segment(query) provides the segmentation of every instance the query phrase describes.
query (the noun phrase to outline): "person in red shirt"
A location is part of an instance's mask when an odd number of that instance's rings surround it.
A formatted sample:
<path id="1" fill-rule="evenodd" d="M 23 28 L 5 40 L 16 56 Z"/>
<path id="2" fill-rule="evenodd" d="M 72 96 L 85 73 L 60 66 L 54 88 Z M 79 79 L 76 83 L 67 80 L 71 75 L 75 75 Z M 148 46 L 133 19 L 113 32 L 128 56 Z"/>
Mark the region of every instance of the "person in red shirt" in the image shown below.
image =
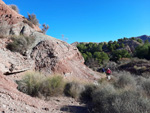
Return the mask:
<path id="1" fill-rule="evenodd" d="M 110 76 L 112 73 L 112 71 L 108 68 L 106 72 L 107 78 L 109 81 L 111 78 L 111 76 Z"/>

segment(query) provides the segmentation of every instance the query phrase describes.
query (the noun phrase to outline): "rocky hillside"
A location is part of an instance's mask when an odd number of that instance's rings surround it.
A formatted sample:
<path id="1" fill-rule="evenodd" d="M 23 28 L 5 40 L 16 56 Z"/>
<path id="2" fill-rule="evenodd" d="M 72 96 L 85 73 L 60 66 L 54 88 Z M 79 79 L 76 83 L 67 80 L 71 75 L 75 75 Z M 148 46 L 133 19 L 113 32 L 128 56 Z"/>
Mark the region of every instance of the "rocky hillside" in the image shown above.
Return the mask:
<path id="1" fill-rule="evenodd" d="M 142 41 L 142 39 L 134 37 L 130 38 L 127 38 L 119 39 L 116 41 L 102 42 L 98 43 L 86 42 L 76 42 L 72 44 L 74 46 L 78 48 L 85 60 L 85 63 L 86 65 L 94 70 L 100 71 L 102 67 L 103 68 L 106 67 L 111 67 L 112 69 L 116 69 L 111 65 L 111 62 L 117 63 L 120 62 L 121 59 L 127 58 L 128 59 L 136 57 L 145 59 L 144 58 L 149 60 L 149 54 L 148 49 L 150 45 L 148 42 L 146 42 Z M 147 38 L 149 37 L 144 35 L 140 37 L 147 37 Z"/>
<path id="2" fill-rule="evenodd" d="M 134 37 L 137 38 L 144 40 L 142 41 L 148 40 L 150 43 L 150 36 L 146 35 L 141 35 L 143 36 Z"/>
<path id="3" fill-rule="evenodd" d="M 102 47 L 104 52 L 109 52 L 110 51 L 105 45 L 107 44 L 111 44 L 116 43 L 114 44 L 118 43 L 119 45 L 123 44 L 124 45 L 122 48 L 122 46 L 115 48 L 115 50 L 119 49 L 117 50 L 122 49 L 126 49 L 128 52 L 133 53 L 134 52 L 136 47 L 142 44 L 140 43 L 136 40 L 136 38 L 139 39 L 140 37 L 134 37 L 135 39 L 131 38 L 118 39 L 118 41 L 114 41 L 113 43 L 113 41 L 105 42 L 98 42 L 100 43 L 96 42 L 98 43 L 92 42 L 75 42 L 70 45 L 72 45 L 76 47 L 80 44 L 90 44 L 91 43 L 99 45 L 97 44 L 102 44 L 105 46 Z M 145 36 L 147 35 L 142 35 Z M 149 38 L 144 38 L 147 39 Z"/>
<path id="4" fill-rule="evenodd" d="M 0 1 L 0 72 L 1 70 L 0 77 L 0 111 L 3 112 L 32 112 L 32 111 L 40 113 L 49 112 L 56 113 L 61 111 L 55 111 L 59 106 L 55 103 L 59 103 L 62 99 L 62 103 L 65 105 L 66 103 L 71 105 L 75 104 L 70 99 L 64 104 L 64 103 L 68 98 L 65 101 L 63 98 L 59 100 L 57 99 L 51 102 L 46 103 L 46 102 L 26 95 L 20 92 L 16 89 L 17 85 L 10 79 L 12 75 L 30 70 L 40 71 L 46 75 L 58 74 L 63 76 L 67 79 L 73 79 L 77 78 L 79 80 L 91 81 L 95 81 L 95 79 L 100 78 L 100 74 L 93 71 L 84 65 L 84 60 L 77 48 L 67 43 L 47 35 L 41 33 L 39 27 L 30 24 L 26 18 L 14 11 L 1 0 Z M 29 40 L 34 37 L 34 42 L 26 50 L 25 48 L 24 54 L 8 49 L 8 45 L 14 41 L 12 37 L 18 37 L 16 36 L 28 37 L 28 41 Z M 25 41 L 27 40 L 22 39 L 18 40 Z M 4 76 L 8 74 L 10 76 Z M 80 104 L 76 102 L 76 104 Z"/>
<path id="5" fill-rule="evenodd" d="M 22 15 L 18 14 L 9 7 L 2 1 L 0 1 L 0 19 L 1 29 L 6 32 L 1 32 L 1 36 L 6 38 L 1 38 L 0 41 L 0 50 L 2 54 L 0 56 L 1 62 L 0 67 L 1 71 L 5 74 L 10 74 L 17 73 L 28 70 L 34 69 L 38 71 L 40 71 L 46 74 L 51 74 L 55 73 L 68 76 L 73 76 L 89 80 L 95 79 L 95 78 L 97 74 L 88 68 L 84 65 L 84 60 L 80 53 L 76 47 L 72 46 L 67 43 L 54 38 L 43 34 L 44 33 L 37 32 L 40 31 L 38 27 L 34 26 L 33 27 L 29 26 L 27 19 L 25 19 Z M 22 35 L 30 37 L 35 37 L 35 41 L 34 42 L 26 52 L 27 54 L 24 56 L 19 53 L 15 52 L 11 52 L 10 50 L 6 49 L 7 43 L 11 42 L 10 35 Z"/>

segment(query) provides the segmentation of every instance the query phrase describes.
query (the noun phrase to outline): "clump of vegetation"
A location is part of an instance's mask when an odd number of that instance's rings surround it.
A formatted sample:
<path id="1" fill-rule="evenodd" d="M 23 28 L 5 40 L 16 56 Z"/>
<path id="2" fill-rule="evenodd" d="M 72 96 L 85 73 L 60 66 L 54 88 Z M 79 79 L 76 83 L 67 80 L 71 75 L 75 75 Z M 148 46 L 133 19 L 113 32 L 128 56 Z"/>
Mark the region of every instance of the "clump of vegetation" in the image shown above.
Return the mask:
<path id="1" fill-rule="evenodd" d="M 35 14 L 29 14 L 28 12 L 28 15 L 27 20 L 23 20 L 23 22 L 28 24 L 29 26 L 33 28 L 33 24 L 37 26 L 40 26 L 38 19 L 37 19 Z M 43 24 L 42 27 L 42 31 L 39 32 L 43 33 L 46 34 L 46 33 L 49 28 L 49 26 L 45 24 Z"/>
<path id="2" fill-rule="evenodd" d="M 93 113 L 149 113 L 150 111 L 150 92 L 149 88 L 150 84 L 150 80 L 143 79 L 143 77 L 134 78 L 133 75 L 129 75 L 129 73 L 124 72 L 120 73 L 116 73 L 115 77 L 118 77 L 118 79 L 114 79 L 114 82 L 110 82 L 108 81 L 102 82 L 96 86 L 92 84 L 86 85 L 84 85 L 80 83 L 74 82 L 70 82 L 65 85 L 64 84 L 62 77 L 56 76 L 51 77 L 53 78 L 46 77 L 38 73 L 33 73 L 29 72 L 31 73 L 27 73 L 21 81 L 17 81 L 19 90 L 29 95 L 34 96 L 43 96 L 47 99 L 48 97 L 55 96 L 59 95 L 63 93 L 63 91 L 66 96 L 70 96 L 74 98 L 79 99 L 83 102 L 87 104 L 90 104 L 90 112 Z M 128 90 L 128 87 L 132 87 L 130 88 Z"/>
<path id="3" fill-rule="evenodd" d="M 92 95 L 92 102 L 93 106 L 92 111 L 94 113 L 108 113 L 111 111 L 109 111 L 111 106 L 112 105 L 108 103 L 111 103 L 115 98 L 115 89 L 112 87 L 114 86 L 108 85 L 104 86 L 102 86 L 95 90 Z"/>
<path id="4" fill-rule="evenodd" d="M 18 13 L 19 13 L 19 9 L 16 5 L 12 4 L 8 6 L 11 8 Z"/>
<path id="5" fill-rule="evenodd" d="M 26 53 L 30 46 L 34 43 L 35 39 L 34 37 L 29 37 L 21 35 L 19 36 L 12 36 L 12 38 L 11 36 L 12 42 L 8 43 L 7 48 L 12 51 L 14 52 L 18 52 L 22 54 L 22 55 L 26 55 Z"/>
<path id="6" fill-rule="evenodd" d="M 131 55 L 127 52 L 129 51 L 122 49 L 124 50 L 117 50 L 112 52 L 112 55 L 111 60 L 116 61 L 117 61 L 122 58 L 131 58 Z"/>
<path id="7" fill-rule="evenodd" d="M 80 98 L 80 93 L 84 90 L 84 86 L 83 85 L 76 82 L 72 82 L 68 83 L 65 85 L 64 92 L 65 95 L 68 96 L 72 97 L 77 99 Z"/>
<path id="8" fill-rule="evenodd" d="M 72 85 L 70 83 L 65 86 L 67 86 L 66 91 L 69 96 L 74 95 L 72 94 L 77 94 L 81 102 L 83 102 L 90 105 L 91 109 L 90 112 L 93 113 L 142 113 L 146 113 L 150 112 L 150 93 L 149 88 L 150 84 L 149 79 L 145 81 L 146 80 L 142 77 L 141 76 L 139 80 L 139 77 L 135 79 L 134 76 L 127 72 L 116 72 L 116 76 L 115 74 L 116 79 L 114 79 L 114 82 L 112 82 L 105 80 L 105 82 L 100 82 L 100 84 L 96 86 L 91 84 L 92 85 L 86 85 L 84 86 L 84 90 L 78 91 L 80 90 L 74 90 L 70 91 Z M 73 89 L 80 89 L 80 85 L 79 82 L 77 86 L 77 84 L 75 84 Z M 75 92 L 79 91 L 78 92 L 78 93 Z M 69 93 L 72 92 L 74 93 Z M 140 80 L 140 84 L 139 82 Z"/>
<path id="9" fill-rule="evenodd" d="M 137 47 L 136 49 L 135 56 L 139 58 L 150 60 L 150 43 L 148 42 L 143 45 Z"/>
<path id="10" fill-rule="evenodd" d="M 115 84 L 116 87 L 119 88 L 126 88 L 124 87 L 129 88 L 135 88 L 136 83 L 134 79 L 134 77 L 129 74 L 125 73 L 127 74 L 124 74 L 120 75 L 118 79 Z"/>
<path id="11" fill-rule="evenodd" d="M 91 67 L 93 67 L 94 64 L 94 68 L 96 66 L 100 66 L 100 63 L 101 65 L 104 61 L 105 62 L 109 61 L 108 53 L 107 55 L 105 52 L 103 52 L 102 46 L 103 48 L 103 43 L 95 44 L 97 43 L 84 43 L 86 44 L 82 43 L 80 44 L 78 44 L 77 47 L 82 54 L 85 60 L 85 64 Z M 91 62 L 95 61 L 95 64 L 94 62 L 92 66 Z"/>
<path id="12" fill-rule="evenodd" d="M 39 93 L 41 85 L 44 80 L 43 78 L 44 78 L 40 73 L 36 72 L 29 72 L 25 73 L 25 74 L 22 80 L 18 81 L 17 80 L 18 87 L 17 87 L 19 91 L 20 91 L 29 95 L 34 96 L 38 96 L 40 92 Z"/>
<path id="13" fill-rule="evenodd" d="M 118 41 L 110 41 L 107 43 L 91 43 L 93 42 L 87 43 L 79 43 L 77 46 L 77 47 L 81 53 L 85 60 L 85 64 L 89 67 L 96 71 L 98 71 L 107 64 L 109 64 L 109 61 L 118 63 L 119 60 L 125 58 L 130 58 L 134 55 L 133 54 L 126 50 L 125 46 L 127 41 L 129 41 L 129 39 L 125 38 L 121 39 L 118 39 Z"/>
<path id="14" fill-rule="evenodd" d="M 143 81 L 141 85 L 142 87 L 142 89 L 145 95 L 146 94 L 149 98 L 150 96 L 150 79 L 146 79 L 148 80 Z"/>
<path id="15" fill-rule="evenodd" d="M 150 45 L 148 41 L 145 42 L 145 45 L 141 39 L 133 37 L 131 38 L 127 38 L 125 37 L 121 39 L 118 39 L 118 41 L 110 41 L 107 43 L 91 43 L 93 42 L 87 43 L 79 43 L 77 46 L 77 47 L 81 53 L 85 60 L 85 63 L 86 65 L 94 70 L 98 71 L 100 69 L 107 63 L 109 63 L 109 61 L 111 61 L 115 62 L 119 64 L 120 60 L 123 59 L 131 59 L 133 57 L 144 58 L 149 60 L 150 58 L 150 49 L 149 45 Z M 136 52 L 135 53 L 131 52 L 136 48 Z M 131 47 L 132 42 L 133 44 L 135 43 L 135 45 L 132 46 L 134 47 Z M 139 47 L 136 46 L 140 45 L 139 46 Z M 138 42 L 140 43 L 137 43 Z"/>
<path id="16" fill-rule="evenodd" d="M 42 31 L 45 35 L 46 33 L 49 28 L 49 26 L 44 24 L 43 23 L 42 28 L 43 26 Z"/>
<path id="17" fill-rule="evenodd" d="M 52 77 L 46 77 L 46 78 L 42 83 L 40 89 L 40 93 L 44 95 L 44 97 L 57 96 L 62 94 L 63 92 L 65 82 L 64 84 L 63 79 L 61 76 L 54 76 Z"/>
<path id="18" fill-rule="evenodd" d="M 92 99 L 90 98 L 92 104 L 92 108 L 91 112 L 94 113 L 137 113 L 146 112 L 150 112 L 150 106 L 149 91 L 147 86 L 149 86 L 148 82 L 146 83 L 145 88 L 145 92 L 147 96 L 146 97 L 144 93 L 143 95 L 143 90 L 136 88 L 140 85 L 144 88 L 144 87 L 143 83 L 138 85 L 135 84 L 136 82 L 134 78 L 128 75 L 127 76 L 129 77 L 123 77 L 127 75 L 120 75 L 118 80 L 116 82 L 120 88 L 116 87 L 116 84 L 102 84 L 97 87 L 93 92 L 92 90 Z M 131 86 L 130 90 L 124 87 L 126 86 Z M 122 82 L 120 85 L 119 83 L 122 81 Z M 134 85 L 135 87 L 133 88 L 132 86 Z"/>
<path id="19" fill-rule="evenodd" d="M 27 16 L 28 21 L 29 21 L 33 24 L 39 26 L 39 22 L 38 19 L 37 19 L 35 14 L 29 14 L 28 12 L 28 18 Z"/>
<path id="20" fill-rule="evenodd" d="M 85 90 L 82 91 L 80 96 L 80 100 L 86 103 L 91 102 L 92 102 L 92 96 L 93 92 L 97 89 L 97 86 L 92 84 L 93 85 L 85 85 Z"/>
<path id="21" fill-rule="evenodd" d="M 18 86 L 18 90 L 22 92 L 32 96 L 36 96 L 41 97 L 41 95 L 45 97 L 47 99 L 52 96 L 57 96 L 63 93 L 64 85 L 65 84 L 62 77 L 60 76 L 45 77 L 45 76 L 37 72 L 27 72 L 24 76 L 22 80 L 18 81 L 17 82 Z"/>
<path id="22" fill-rule="evenodd" d="M 140 39 L 137 39 L 137 42 L 142 43 L 144 42 Z"/>

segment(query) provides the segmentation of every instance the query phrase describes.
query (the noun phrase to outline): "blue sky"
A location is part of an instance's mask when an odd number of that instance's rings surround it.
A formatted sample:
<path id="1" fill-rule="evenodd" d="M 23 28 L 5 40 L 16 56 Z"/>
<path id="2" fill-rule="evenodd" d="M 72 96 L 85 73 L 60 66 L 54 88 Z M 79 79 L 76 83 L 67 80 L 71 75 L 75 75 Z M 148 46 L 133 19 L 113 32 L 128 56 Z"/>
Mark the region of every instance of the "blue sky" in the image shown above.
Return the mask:
<path id="1" fill-rule="evenodd" d="M 32 13 L 36 14 L 40 24 L 47 23 L 50 27 L 50 28 L 46 34 L 62 40 L 62 34 L 65 36 L 63 37 L 68 39 L 67 41 L 68 43 L 72 43 L 76 41 L 81 42 L 100 42 L 114 40 L 112 41 L 125 37 L 130 37 L 144 35 L 150 35 L 150 0 L 2 0 L 7 4 L 15 4 L 18 6 L 20 10 L 20 14 L 27 16 L 27 12 L 32 14 Z"/>

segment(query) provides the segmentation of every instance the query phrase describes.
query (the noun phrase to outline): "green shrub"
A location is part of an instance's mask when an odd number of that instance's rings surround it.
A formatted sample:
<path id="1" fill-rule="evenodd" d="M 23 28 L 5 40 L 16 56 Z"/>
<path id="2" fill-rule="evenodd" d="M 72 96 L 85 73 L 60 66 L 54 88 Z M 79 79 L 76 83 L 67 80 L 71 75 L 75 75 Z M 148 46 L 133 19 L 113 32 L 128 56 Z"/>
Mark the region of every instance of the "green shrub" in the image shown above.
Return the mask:
<path id="1" fill-rule="evenodd" d="M 19 36 L 14 36 L 10 39 L 12 39 L 12 42 L 8 43 L 7 48 L 10 50 L 14 52 L 18 52 L 22 54 L 22 55 L 26 55 L 26 53 L 30 46 L 34 43 L 35 39 L 34 37 L 28 37 L 21 35 Z"/>
<path id="2" fill-rule="evenodd" d="M 9 5 L 10 9 L 11 8 L 18 13 L 19 13 L 19 10 L 17 6 L 13 4 Z"/>
<path id="3" fill-rule="evenodd" d="M 142 43 L 144 42 L 142 40 L 138 38 L 137 41 L 137 42 Z"/>
<path id="4" fill-rule="evenodd" d="M 145 44 L 138 46 L 135 51 L 135 56 L 139 58 L 144 59 L 150 60 L 150 43 L 145 43 Z"/>
<path id="5" fill-rule="evenodd" d="M 63 93 L 64 85 L 63 78 L 60 76 L 54 76 L 52 77 L 47 77 L 42 83 L 40 89 L 40 93 L 44 95 L 44 97 L 47 97 L 45 98 L 52 96 L 57 96 Z"/>
<path id="6" fill-rule="evenodd" d="M 76 98 L 80 98 L 80 94 L 83 90 L 84 92 L 84 86 L 81 84 L 75 82 L 72 82 L 68 83 L 65 85 L 64 92 L 65 95 L 68 96 L 78 99 Z"/>
<path id="7" fill-rule="evenodd" d="M 131 56 L 129 52 L 127 50 L 123 49 L 121 50 L 116 50 L 112 52 L 112 55 L 111 60 L 116 61 L 117 61 L 122 58 L 130 58 Z"/>
<path id="8" fill-rule="evenodd" d="M 41 73 L 35 72 L 29 72 L 25 73 L 25 74 L 22 80 L 18 81 L 17 82 L 18 86 L 18 90 L 29 95 L 34 96 L 38 96 L 41 85 L 44 79 L 43 80 L 43 75 L 39 74 Z"/>
<path id="9" fill-rule="evenodd" d="M 26 73 L 23 79 L 19 81 L 17 81 L 18 87 L 17 87 L 19 91 L 20 91 L 27 94 L 32 96 L 36 96 L 40 97 L 41 95 L 43 96 L 47 99 L 52 96 L 57 96 L 63 93 L 64 86 L 64 82 L 62 77 L 60 76 L 45 77 L 45 76 L 37 72 L 30 72 Z"/>

